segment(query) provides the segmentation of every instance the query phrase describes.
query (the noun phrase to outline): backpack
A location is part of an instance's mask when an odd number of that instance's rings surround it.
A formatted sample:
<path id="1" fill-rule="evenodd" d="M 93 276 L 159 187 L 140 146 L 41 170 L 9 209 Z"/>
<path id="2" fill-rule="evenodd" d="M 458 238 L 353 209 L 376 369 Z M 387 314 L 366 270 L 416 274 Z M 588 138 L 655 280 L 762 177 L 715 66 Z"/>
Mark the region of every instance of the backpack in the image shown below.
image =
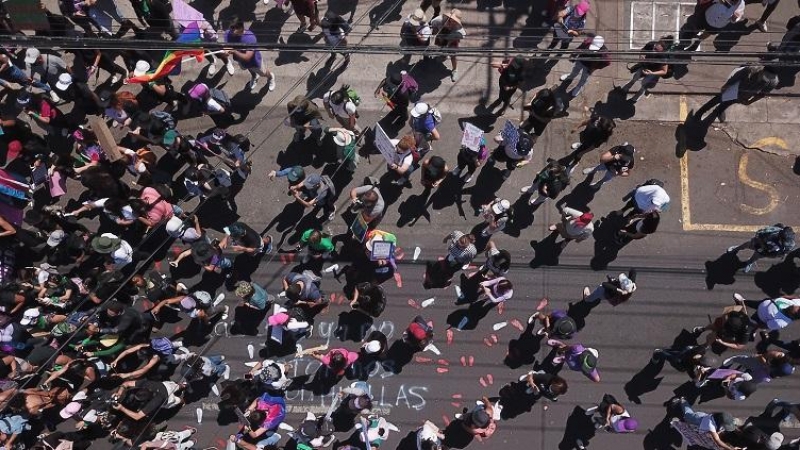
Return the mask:
<path id="1" fill-rule="evenodd" d="M 168 338 L 164 337 L 151 339 L 150 345 L 153 350 L 161 355 L 166 356 L 171 356 L 173 353 L 173 349 L 172 342 Z"/>
<path id="2" fill-rule="evenodd" d="M 429 114 L 431 115 L 434 121 L 434 124 L 437 125 L 442 121 L 442 115 L 440 111 L 436 108 L 432 106 L 430 106 Z"/>
<path id="3" fill-rule="evenodd" d="M 663 188 L 665 183 L 657 179 L 650 179 L 646 181 L 640 186 L 656 185 Z"/>
<path id="4" fill-rule="evenodd" d="M 330 176 L 326 175 L 321 175 L 321 182 L 320 187 L 318 192 L 326 191 L 327 193 L 326 198 L 333 199 L 336 195 L 336 188 Z"/>
<path id="5" fill-rule="evenodd" d="M 529 154 L 531 152 L 532 148 L 535 143 L 535 139 L 528 133 L 520 129 L 516 149 L 517 153 L 524 156 Z"/>
<path id="6" fill-rule="evenodd" d="M 361 101 L 360 97 L 355 90 L 349 85 L 345 84 L 340 89 L 343 94 L 345 98 L 349 99 L 355 106 L 359 106 Z"/>
<path id="7" fill-rule="evenodd" d="M 164 126 L 165 130 L 174 130 L 176 127 L 176 122 L 174 118 L 170 113 L 163 111 L 153 111 L 150 113 L 153 118 L 157 120 Z"/>

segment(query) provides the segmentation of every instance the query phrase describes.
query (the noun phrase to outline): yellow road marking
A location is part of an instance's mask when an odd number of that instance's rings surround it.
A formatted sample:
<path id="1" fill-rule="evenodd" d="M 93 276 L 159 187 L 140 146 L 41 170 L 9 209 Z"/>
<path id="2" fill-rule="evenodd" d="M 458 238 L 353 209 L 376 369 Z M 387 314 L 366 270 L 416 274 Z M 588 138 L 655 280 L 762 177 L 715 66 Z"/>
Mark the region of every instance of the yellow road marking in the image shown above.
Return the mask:
<path id="1" fill-rule="evenodd" d="M 763 228 L 763 225 L 744 225 L 722 224 L 698 224 L 692 223 L 691 217 L 689 187 L 688 151 L 680 160 L 681 201 L 682 223 L 684 231 L 701 231 L 734 232 L 751 233 Z M 685 95 L 680 95 L 679 109 L 680 121 L 684 123 L 688 113 L 688 106 Z M 786 145 L 786 142 L 779 138 L 764 138 L 753 145 L 754 147 L 770 145 Z M 740 162 L 740 179 L 741 177 L 742 167 Z M 746 159 L 744 168 L 746 169 Z M 776 198 L 771 195 L 771 199 Z M 742 205 L 743 208 L 748 205 Z"/>
<path id="2" fill-rule="evenodd" d="M 756 148 L 761 148 L 769 146 L 776 146 L 782 149 L 786 150 L 788 149 L 788 145 L 785 140 L 777 137 L 767 137 L 759 140 L 750 146 Z"/>
<path id="3" fill-rule="evenodd" d="M 755 207 L 742 203 L 739 205 L 743 212 L 755 215 L 764 215 L 769 213 L 775 209 L 779 203 L 779 193 L 773 186 L 751 179 L 747 173 L 747 166 L 749 158 L 748 153 L 744 153 L 740 159 L 738 171 L 738 177 L 744 184 L 753 188 L 764 192 L 770 197 L 770 201 L 768 205 L 762 208 Z"/>

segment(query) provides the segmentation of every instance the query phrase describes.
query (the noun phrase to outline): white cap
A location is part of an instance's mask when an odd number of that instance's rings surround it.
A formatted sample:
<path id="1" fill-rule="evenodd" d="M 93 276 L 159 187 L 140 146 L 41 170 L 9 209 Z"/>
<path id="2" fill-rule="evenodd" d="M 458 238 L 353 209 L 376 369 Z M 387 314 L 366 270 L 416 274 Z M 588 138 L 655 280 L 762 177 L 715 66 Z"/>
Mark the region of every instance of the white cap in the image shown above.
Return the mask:
<path id="1" fill-rule="evenodd" d="M 605 41 L 603 37 L 598 35 L 593 38 L 589 47 L 589 50 L 595 51 L 600 50 L 600 48 L 604 45 Z"/>
<path id="2" fill-rule="evenodd" d="M 501 214 L 504 212 L 508 211 L 510 208 L 510 202 L 507 200 L 503 199 L 492 204 L 492 211 L 496 214 Z"/>
<path id="3" fill-rule="evenodd" d="M 65 90 L 71 85 L 73 81 L 72 76 L 68 73 L 61 73 L 63 74 L 59 75 L 58 80 L 56 83 L 56 88 L 60 90 Z"/>
<path id="4" fill-rule="evenodd" d="M 380 342 L 376 340 L 372 340 L 365 344 L 363 348 L 364 348 L 365 352 L 369 354 L 374 354 L 380 351 L 381 347 Z"/>
<path id="5" fill-rule="evenodd" d="M 20 325 L 24 326 L 28 326 L 33 324 L 37 320 L 40 315 L 40 312 L 38 308 L 30 308 L 25 311 L 21 320 L 20 321 Z"/>
<path id="6" fill-rule="evenodd" d="M 167 222 L 165 228 L 167 233 L 172 237 L 178 237 L 182 234 L 183 228 L 183 220 L 176 216 L 172 216 Z"/>
<path id="7" fill-rule="evenodd" d="M 423 102 L 420 102 L 416 104 L 415 105 L 411 112 L 411 116 L 416 118 L 428 113 L 429 109 L 429 105 L 428 104 Z"/>
<path id="8" fill-rule="evenodd" d="M 143 75 L 148 72 L 151 68 L 150 64 L 146 61 L 142 60 L 140 60 L 136 62 L 135 67 L 133 71 L 133 75 L 138 77 Z"/>
<path id="9" fill-rule="evenodd" d="M 202 291 L 197 291 L 190 295 L 200 303 L 203 304 L 210 304 L 212 300 L 211 295 L 206 291 L 204 291 L 200 290 Z"/>
<path id="10" fill-rule="evenodd" d="M 47 245 L 50 247 L 57 247 L 66 237 L 66 233 L 62 230 L 58 229 L 51 232 L 47 240 Z"/>
<path id="11" fill-rule="evenodd" d="M 41 54 L 39 50 L 35 48 L 28 48 L 25 55 L 24 62 L 27 64 L 34 64 L 40 55 Z"/>

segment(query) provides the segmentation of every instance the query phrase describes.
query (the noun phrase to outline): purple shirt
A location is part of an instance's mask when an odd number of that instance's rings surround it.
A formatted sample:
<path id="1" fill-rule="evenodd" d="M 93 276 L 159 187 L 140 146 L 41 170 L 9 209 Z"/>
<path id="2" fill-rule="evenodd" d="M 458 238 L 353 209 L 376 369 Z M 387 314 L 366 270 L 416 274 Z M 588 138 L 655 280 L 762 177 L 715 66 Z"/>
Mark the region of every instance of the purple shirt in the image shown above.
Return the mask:
<path id="1" fill-rule="evenodd" d="M 230 29 L 226 33 L 225 38 L 226 42 L 230 43 L 257 44 L 257 39 L 254 33 L 249 30 L 245 30 L 243 34 L 240 36 L 235 35 Z M 242 68 L 248 69 L 251 68 L 261 68 L 262 58 L 260 51 L 253 49 L 238 49 L 241 51 L 253 50 L 254 54 L 252 58 L 248 61 L 244 61 L 238 60 Z"/>

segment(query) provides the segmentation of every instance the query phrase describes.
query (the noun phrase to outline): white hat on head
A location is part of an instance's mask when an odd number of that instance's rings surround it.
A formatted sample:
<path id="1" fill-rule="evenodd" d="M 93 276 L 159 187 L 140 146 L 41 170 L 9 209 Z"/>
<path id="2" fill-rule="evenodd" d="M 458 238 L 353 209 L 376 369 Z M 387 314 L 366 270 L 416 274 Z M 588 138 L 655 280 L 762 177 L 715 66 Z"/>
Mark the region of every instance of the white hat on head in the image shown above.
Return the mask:
<path id="1" fill-rule="evenodd" d="M 600 50 L 603 46 L 605 42 L 604 38 L 603 37 L 598 35 L 593 38 L 590 45 L 589 46 L 589 50 L 595 51 Z"/>
<path id="2" fill-rule="evenodd" d="M 183 228 L 183 220 L 176 216 L 169 219 L 165 226 L 167 234 L 168 234 L 172 237 L 178 237 L 182 234 Z"/>
<path id="3" fill-rule="evenodd" d="M 60 90 L 65 90 L 72 84 L 73 80 L 71 74 L 67 73 L 63 73 L 58 77 L 58 81 L 56 83 L 56 88 Z"/>
<path id="4" fill-rule="evenodd" d="M 428 104 L 423 102 L 419 102 L 418 104 L 417 102 L 411 112 L 411 116 L 417 118 L 415 117 L 419 117 L 428 113 L 430 108 Z"/>
<path id="5" fill-rule="evenodd" d="M 510 202 L 504 199 L 499 201 L 492 204 L 492 209 L 493 213 L 497 214 L 501 214 L 509 210 L 510 208 Z"/>
<path id="6" fill-rule="evenodd" d="M 146 61 L 142 60 L 140 60 L 136 62 L 135 67 L 133 71 L 133 75 L 138 77 L 143 75 L 148 72 L 151 68 L 150 64 Z"/>
<path id="7" fill-rule="evenodd" d="M 369 354 L 374 354 L 380 351 L 381 347 L 380 342 L 376 340 L 372 340 L 365 344 L 364 347 L 365 352 Z"/>
<path id="8" fill-rule="evenodd" d="M 35 48 L 28 48 L 25 55 L 24 62 L 27 64 L 34 64 L 40 55 L 41 54 L 39 50 Z"/>
<path id="9" fill-rule="evenodd" d="M 20 321 L 20 325 L 24 326 L 28 326 L 34 324 L 37 320 L 41 314 L 38 308 L 30 308 L 25 311 L 21 320 Z"/>
<path id="10" fill-rule="evenodd" d="M 770 435 L 769 439 L 766 443 L 766 448 L 769 450 L 775 450 L 779 449 L 782 445 L 784 440 L 784 435 L 779 432 L 775 432 Z"/>

